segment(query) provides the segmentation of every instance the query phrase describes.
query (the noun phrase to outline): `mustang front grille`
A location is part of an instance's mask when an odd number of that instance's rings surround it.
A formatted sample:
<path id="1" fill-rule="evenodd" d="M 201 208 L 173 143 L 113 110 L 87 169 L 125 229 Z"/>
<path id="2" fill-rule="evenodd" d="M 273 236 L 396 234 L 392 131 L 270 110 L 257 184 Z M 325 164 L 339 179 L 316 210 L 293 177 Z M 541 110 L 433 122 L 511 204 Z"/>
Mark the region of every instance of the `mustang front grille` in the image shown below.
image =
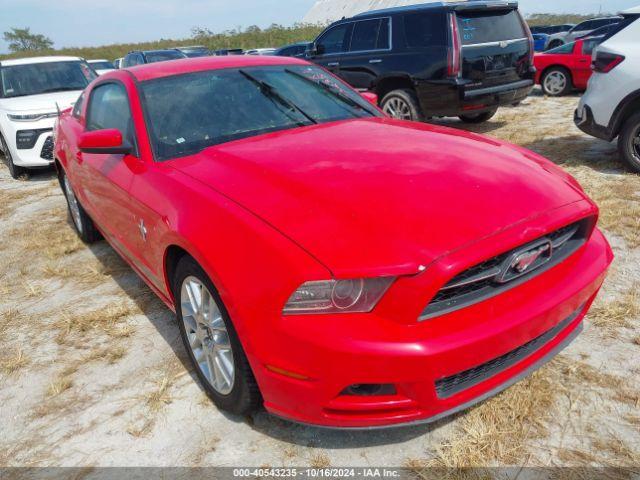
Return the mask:
<path id="1" fill-rule="evenodd" d="M 463 272 L 454 278 L 440 290 L 421 314 L 420 321 L 426 320 L 458 310 L 480 302 L 504 292 L 538 275 L 561 262 L 577 251 L 586 241 L 592 230 L 593 218 L 589 218 L 564 227 L 528 244 L 490 259 Z"/>
<path id="2" fill-rule="evenodd" d="M 572 315 L 561 322 L 555 327 L 540 336 L 516 349 L 502 356 L 476 367 L 449 377 L 436 381 L 436 389 L 438 397 L 443 399 L 451 397 L 467 389 L 479 384 L 501 372 L 515 365 L 539 350 L 554 339 L 562 331 L 570 325 L 584 310 L 585 304 L 578 309 Z"/>

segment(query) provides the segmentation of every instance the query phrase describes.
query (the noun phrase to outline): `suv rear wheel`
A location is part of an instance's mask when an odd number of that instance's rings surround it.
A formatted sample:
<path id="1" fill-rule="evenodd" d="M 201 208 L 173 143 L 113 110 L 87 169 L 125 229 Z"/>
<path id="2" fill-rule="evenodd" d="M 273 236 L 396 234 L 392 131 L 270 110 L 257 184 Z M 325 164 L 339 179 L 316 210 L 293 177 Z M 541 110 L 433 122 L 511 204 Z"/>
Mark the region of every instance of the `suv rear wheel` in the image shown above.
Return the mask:
<path id="1" fill-rule="evenodd" d="M 618 148 L 621 156 L 635 171 L 640 172 L 640 111 L 626 120 L 622 129 L 618 143 Z"/>
<path id="2" fill-rule="evenodd" d="M 494 117 L 498 110 L 497 108 L 486 112 L 475 114 L 459 115 L 459 119 L 466 123 L 476 124 L 485 122 L 489 120 Z"/>
<path id="3" fill-rule="evenodd" d="M 421 121 L 423 117 L 421 109 L 419 105 L 417 97 L 414 91 L 407 89 L 398 89 L 390 92 L 383 97 L 381 104 L 381 109 L 389 116 L 396 119 L 412 121 Z"/>

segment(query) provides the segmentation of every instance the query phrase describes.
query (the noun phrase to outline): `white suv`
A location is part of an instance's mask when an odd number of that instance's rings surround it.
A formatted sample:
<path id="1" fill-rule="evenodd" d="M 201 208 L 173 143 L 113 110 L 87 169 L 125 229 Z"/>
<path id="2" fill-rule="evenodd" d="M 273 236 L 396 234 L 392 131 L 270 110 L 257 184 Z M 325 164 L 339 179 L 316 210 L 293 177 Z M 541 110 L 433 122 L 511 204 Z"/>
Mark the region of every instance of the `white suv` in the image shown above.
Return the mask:
<path id="1" fill-rule="evenodd" d="M 83 59 L 76 57 L 56 57 L 52 56 L 0 61 L 0 147 L 13 178 L 26 174 L 28 169 L 46 167 L 53 163 L 53 151 L 52 130 L 58 110 L 63 110 L 73 106 L 82 91 L 97 76 Z"/>
<path id="2" fill-rule="evenodd" d="M 618 28 L 608 35 L 600 46 L 594 51 L 592 68 L 594 72 L 589 82 L 588 87 L 575 113 L 575 123 L 584 132 L 607 141 L 611 141 L 618 137 L 618 145 L 621 156 L 636 170 L 640 172 L 640 19 L 640 6 L 622 13 L 625 18 Z"/>

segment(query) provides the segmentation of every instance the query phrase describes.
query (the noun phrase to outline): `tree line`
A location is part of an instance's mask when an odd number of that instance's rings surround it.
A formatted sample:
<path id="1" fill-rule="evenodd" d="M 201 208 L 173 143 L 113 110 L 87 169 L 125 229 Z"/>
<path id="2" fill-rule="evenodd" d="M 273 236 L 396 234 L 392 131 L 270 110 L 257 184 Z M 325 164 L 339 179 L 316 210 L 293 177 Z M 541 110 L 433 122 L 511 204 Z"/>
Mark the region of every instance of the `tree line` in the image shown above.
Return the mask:
<path id="1" fill-rule="evenodd" d="M 64 55 L 77 56 L 89 59 L 103 58 L 112 59 L 123 57 L 132 50 L 145 50 L 169 48 L 194 44 L 202 45 L 212 50 L 235 48 L 249 49 L 254 48 L 277 47 L 303 41 L 312 41 L 322 30 L 325 26 L 317 25 L 295 24 L 291 27 L 273 24 L 267 28 L 252 26 L 245 28 L 238 28 L 216 33 L 205 27 L 192 28 L 191 37 L 186 39 L 162 39 L 150 42 L 117 44 L 95 47 L 70 47 L 54 49 L 54 42 L 44 35 L 32 33 L 29 28 L 13 28 L 3 33 L 3 37 L 11 53 L 7 55 L 0 55 L 0 59 L 40 55 Z M 531 26 L 572 23 L 578 23 L 596 15 L 569 15 L 535 14 L 528 17 L 527 21 Z"/>

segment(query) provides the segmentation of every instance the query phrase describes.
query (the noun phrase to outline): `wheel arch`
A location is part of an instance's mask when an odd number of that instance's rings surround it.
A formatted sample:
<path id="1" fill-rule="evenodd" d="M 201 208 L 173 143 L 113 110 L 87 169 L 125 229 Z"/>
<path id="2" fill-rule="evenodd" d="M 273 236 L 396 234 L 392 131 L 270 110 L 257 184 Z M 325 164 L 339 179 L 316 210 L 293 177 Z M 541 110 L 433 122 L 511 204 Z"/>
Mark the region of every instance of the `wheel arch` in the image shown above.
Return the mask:
<path id="1" fill-rule="evenodd" d="M 611 133 L 614 138 L 618 136 L 628 118 L 640 110 L 640 88 L 625 97 L 616 108 L 612 116 L 611 125 Z"/>
<path id="2" fill-rule="evenodd" d="M 395 74 L 391 75 L 388 75 L 378 80 L 375 85 L 374 90 L 379 99 L 379 103 L 381 103 L 384 97 L 393 90 L 404 89 L 410 89 L 415 91 L 415 85 L 409 76 L 405 74 Z"/>

